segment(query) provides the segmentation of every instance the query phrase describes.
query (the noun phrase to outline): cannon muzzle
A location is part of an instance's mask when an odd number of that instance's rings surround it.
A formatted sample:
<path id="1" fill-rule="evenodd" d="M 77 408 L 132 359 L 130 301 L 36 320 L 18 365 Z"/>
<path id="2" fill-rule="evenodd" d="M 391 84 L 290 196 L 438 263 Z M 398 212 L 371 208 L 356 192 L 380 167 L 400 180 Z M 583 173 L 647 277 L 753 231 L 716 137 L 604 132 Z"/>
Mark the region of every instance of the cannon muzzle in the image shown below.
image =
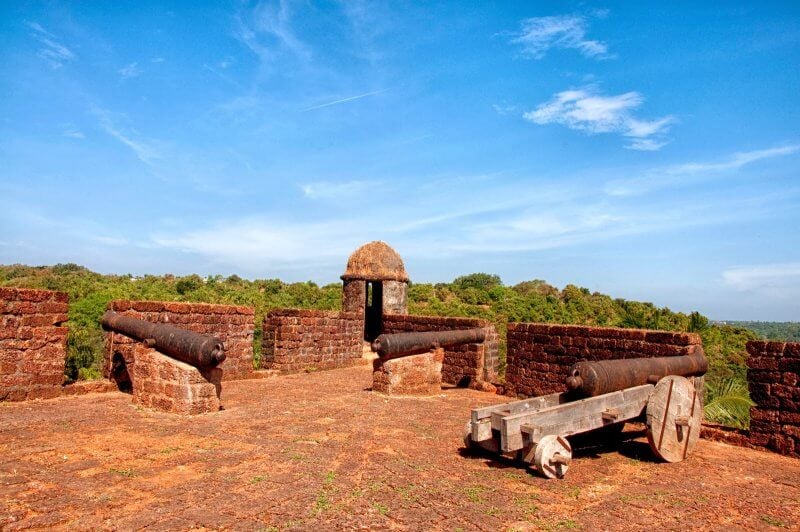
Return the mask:
<path id="1" fill-rule="evenodd" d="M 377 352 L 381 358 L 391 358 L 429 351 L 436 348 L 471 343 L 484 342 L 486 335 L 486 330 L 481 328 L 459 330 L 416 332 L 389 334 L 381 334 L 371 344 L 372 351 Z"/>
<path id="2" fill-rule="evenodd" d="M 694 376 L 704 375 L 707 370 L 708 362 L 701 347 L 695 345 L 689 355 L 666 357 L 642 358 L 578 362 L 571 367 L 566 383 L 569 390 L 591 397 L 649 383 L 654 383 L 659 379 L 667 375 Z"/>
<path id="3" fill-rule="evenodd" d="M 172 325 L 160 323 L 154 323 L 117 313 L 109 310 L 102 316 L 102 325 L 104 329 L 126 335 L 142 342 L 171 357 L 199 368 L 214 367 L 226 359 L 223 343 L 214 337 L 179 328 Z"/>

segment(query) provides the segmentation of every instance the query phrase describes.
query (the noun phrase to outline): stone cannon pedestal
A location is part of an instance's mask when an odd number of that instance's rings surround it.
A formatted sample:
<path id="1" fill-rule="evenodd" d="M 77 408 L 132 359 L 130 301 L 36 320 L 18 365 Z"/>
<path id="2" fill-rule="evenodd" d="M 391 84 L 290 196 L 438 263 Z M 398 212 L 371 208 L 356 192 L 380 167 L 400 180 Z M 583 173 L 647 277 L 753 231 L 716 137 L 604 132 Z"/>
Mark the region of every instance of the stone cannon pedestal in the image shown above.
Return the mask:
<path id="1" fill-rule="evenodd" d="M 385 360 L 379 358 L 373 361 L 373 391 L 391 395 L 434 395 L 440 393 L 442 380 L 442 366 L 444 355 L 444 349 L 436 349 L 430 352 Z"/>
<path id="2" fill-rule="evenodd" d="M 222 370 L 218 368 L 211 368 L 200 370 L 190 365 L 166 356 L 155 350 L 141 345 L 136 345 L 133 364 L 129 366 L 134 403 L 146 407 L 177 414 L 197 414 L 220 411 L 220 401 Z"/>

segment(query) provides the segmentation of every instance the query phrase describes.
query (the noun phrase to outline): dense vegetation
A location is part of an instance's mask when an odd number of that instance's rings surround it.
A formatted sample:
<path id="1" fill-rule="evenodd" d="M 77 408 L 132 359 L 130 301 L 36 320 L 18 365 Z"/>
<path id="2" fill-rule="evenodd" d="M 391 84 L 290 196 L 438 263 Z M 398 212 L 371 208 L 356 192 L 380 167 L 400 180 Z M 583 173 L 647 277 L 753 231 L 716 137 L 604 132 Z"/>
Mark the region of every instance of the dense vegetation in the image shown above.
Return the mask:
<path id="1" fill-rule="evenodd" d="M 758 334 L 762 339 L 769 340 L 800 342 L 800 322 L 769 322 L 747 321 L 727 321 L 726 324 L 751 330 Z"/>
<path id="2" fill-rule="evenodd" d="M 716 404 L 714 419 L 736 426 L 742 426 L 748 422 L 747 398 L 744 343 L 759 336 L 749 330 L 728 325 L 714 325 L 698 313 L 684 314 L 657 307 L 652 304 L 612 298 L 571 284 L 560 290 L 539 279 L 505 287 L 497 275 L 478 273 L 455 279 L 452 283 L 412 284 L 409 289 L 409 309 L 412 314 L 482 317 L 495 323 L 503 339 L 507 321 L 539 322 L 644 328 L 697 332 L 701 335 L 710 364 L 707 401 Z M 161 276 L 101 275 L 74 264 L 60 264 L 52 267 L 0 266 L 0 285 L 59 290 L 68 293 L 70 299 L 67 379 L 98 378 L 104 343 L 99 322 L 108 302 L 115 299 L 183 301 L 247 305 L 256 308 L 256 335 L 254 346 L 257 364 L 261 349 L 261 325 L 264 314 L 273 308 L 286 307 L 337 310 L 341 304 L 341 284 L 319 286 L 312 282 L 284 283 L 276 279 L 249 281 L 236 276 Z M 501 347 L 501 362 L 505 360 L 505 343 Z"/>

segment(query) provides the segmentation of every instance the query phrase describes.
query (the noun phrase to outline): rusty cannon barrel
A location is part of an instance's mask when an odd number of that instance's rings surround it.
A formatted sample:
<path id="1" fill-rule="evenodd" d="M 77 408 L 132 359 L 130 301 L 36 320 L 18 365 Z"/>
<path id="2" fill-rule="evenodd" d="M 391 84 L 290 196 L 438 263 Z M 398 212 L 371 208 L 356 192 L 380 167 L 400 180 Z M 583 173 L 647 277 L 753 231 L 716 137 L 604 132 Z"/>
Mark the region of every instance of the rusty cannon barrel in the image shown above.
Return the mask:
<path id="1" fill-rule="evenodd" d="M 199 368 L 215 367 L 225 360 L 226 356 L 222 342 L 214 337 L 179 328 L 168 324 L 150 322 L 138 319 L 111 311 L 107 311 L 102 318 L 102 325 L 104 329 L 120 333 L 143 342 L 166 355 Z"/>
<path id="2" fill-rule="evenodd" d="M 487 332 L 482 328 L 473 328 L 460 330 L 413 332 L 389 334 L 381 334 L 371 344 L 372 351 L 376 352 L 382 358 L 391 358 L 429 351 L 436 348 L 462 344 L 484 342 Z"/>
<path id="3" fill-rule="evenodd" d="M 667 357 L 641 358 L 579 362 L 573 365 L 566 380 L 566 384 L 569 390 L 591 397 L 649 383 L 655 383 L 661 378 L 668 375 L 691 376 L 703 375 L 707 370 L 708 364 L 702 348 L 695 346 L 692 353 L 687 355 Z"/>

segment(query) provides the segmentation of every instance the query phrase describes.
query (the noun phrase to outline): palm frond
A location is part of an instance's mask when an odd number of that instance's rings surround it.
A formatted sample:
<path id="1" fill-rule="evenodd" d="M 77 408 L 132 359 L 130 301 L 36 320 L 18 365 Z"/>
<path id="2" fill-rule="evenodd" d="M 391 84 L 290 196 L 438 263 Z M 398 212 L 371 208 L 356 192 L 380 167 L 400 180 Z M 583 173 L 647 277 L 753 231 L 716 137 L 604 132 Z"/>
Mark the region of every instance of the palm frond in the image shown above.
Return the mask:
<path id="1" fill-rule="evenodd" d="M 706 381 L 706 401 L 704 412 L 706 419 L 727 426 L 743 429 L 749 427 L 750 415 L 750 407 L 754 405 L 750 398 L 746 382 L 736 378 L 726 378 L 715 381 Z"/>

